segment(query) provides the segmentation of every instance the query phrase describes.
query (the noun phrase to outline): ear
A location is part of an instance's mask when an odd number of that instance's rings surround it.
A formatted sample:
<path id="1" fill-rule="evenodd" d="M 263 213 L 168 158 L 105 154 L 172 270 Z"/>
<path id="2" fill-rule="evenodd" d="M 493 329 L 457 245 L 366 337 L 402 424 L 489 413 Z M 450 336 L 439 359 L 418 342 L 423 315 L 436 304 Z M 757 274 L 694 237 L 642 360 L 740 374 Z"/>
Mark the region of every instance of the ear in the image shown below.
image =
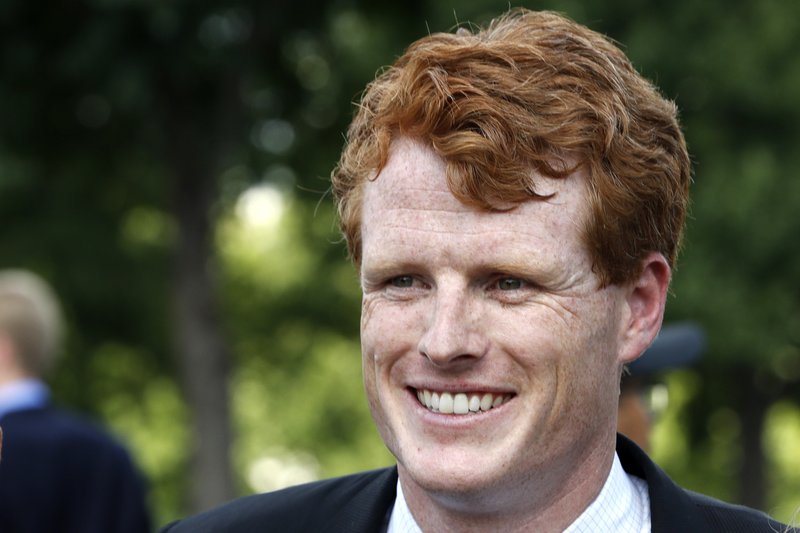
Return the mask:
<path id="1" fill-rule="evenodd" d="M 656 337 L 661 327 L 669 284 L 671 276 L 671 269 L 666 259 L 660 253 L 652 252 L 643 259 L 641 274 L 625 287 L 626 308 L 625 318 L 622 324 L 623 329 L 621 333 L 621 348 L 619 352 L 619 361 L 623 364 L 631 363 L 643 353 Z"/>

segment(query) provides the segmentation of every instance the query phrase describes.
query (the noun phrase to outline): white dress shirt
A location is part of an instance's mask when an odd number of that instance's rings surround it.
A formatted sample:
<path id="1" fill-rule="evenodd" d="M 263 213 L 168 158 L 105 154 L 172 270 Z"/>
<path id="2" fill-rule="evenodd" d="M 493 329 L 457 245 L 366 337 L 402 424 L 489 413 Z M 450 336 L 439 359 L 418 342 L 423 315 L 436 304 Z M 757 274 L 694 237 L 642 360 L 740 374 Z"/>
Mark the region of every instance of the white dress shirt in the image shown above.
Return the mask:
<path id="1" fill-rule="evenodd" d="M 572 524 L 565 529 L 563 533 L 600 533 L 604 532 L 623 533 L 651 533 L 650 504 L 647 484 L 644 480 L 627 474 L 623 469 L 616 452 L 610 473 L 601 491 L 596 498 Z M 397 494 L 388 527 L 387 533 L 422 533 L 409 509 L 398 479 Z"/>

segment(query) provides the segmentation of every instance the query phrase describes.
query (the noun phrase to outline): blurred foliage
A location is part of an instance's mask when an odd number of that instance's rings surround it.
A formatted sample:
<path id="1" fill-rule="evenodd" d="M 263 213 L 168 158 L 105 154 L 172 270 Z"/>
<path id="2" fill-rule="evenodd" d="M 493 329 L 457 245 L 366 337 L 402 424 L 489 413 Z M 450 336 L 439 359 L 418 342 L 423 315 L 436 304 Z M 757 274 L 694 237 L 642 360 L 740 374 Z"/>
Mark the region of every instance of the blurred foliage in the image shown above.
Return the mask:
<path id="1" fill-rule="evenodd" d="M 188 432 L 172 352 L 168 296 L 175 225 L 170 206 L 175 191 L 171 158 L 179 147 L 216 175 L 215 236 L 222 272 L 225 325 L 235 358 L 232 385 L 236 441 L 233 458 L 242 493 L 265 488 L 283 466 L 286 480 L 342 474 L 391 462 L 370 422 L 361 388 L 358 338 L 359 290 L 337 233 L 326 177 L 337 159 L 354 100 L 379 67 L 389 63 L 414 39 L 468 20 L 482 22 L 508 8 L 508 2 L 417 0 L 379 5 L 351 0 L 310 3 L 244 0 L 207 1 L 87 0 L 73 2 L 5 0 L 0 5 L 0 263 L 34 269 L 52 281 L 63 299 L 71 333 L 65 356 L 52 384 L 61 402 L 102 417 L 128 442 L 150 479 L 157 524 L 182 514 Z M 693 318 L 705 326 L 711 345 L 700 367 L 667 376 L 672 406 L 656 430 L 654 455 L 683 485 L 735 500 L 740 467 L 747 458 L 741 443 L 752 422 L 742 414 L 750 398 L 761 398 L 768 486 L 765 508 L 786 520 L 800 504 L 800 297 L 800 179 L 800 98 L 800 3 L 788 0 L 676 2 L 554 0 L 522 3 L 528 7 L 556 9 L 620 41 L 636 66 L 678 102 L 696 169 L 693 209 L 667 319 Z"/>

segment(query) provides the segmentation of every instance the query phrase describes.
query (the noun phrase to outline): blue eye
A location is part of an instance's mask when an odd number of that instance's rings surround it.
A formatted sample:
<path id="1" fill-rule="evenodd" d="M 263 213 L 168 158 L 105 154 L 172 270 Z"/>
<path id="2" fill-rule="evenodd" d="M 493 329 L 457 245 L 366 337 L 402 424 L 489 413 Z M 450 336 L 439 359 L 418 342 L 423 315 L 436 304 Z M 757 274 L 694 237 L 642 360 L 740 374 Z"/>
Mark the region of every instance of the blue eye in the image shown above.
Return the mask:
<path id="1" fill-rule="evenodd" d="M 523 281 L 517 278 L 505 277 L 507 278 L 502 278 L 497 281 L 497 288 L 503 291 L 520 290 L 523 286 Z"/>
<path id="2" fill-rule="evenodd" d="M 412 276 L 406 275 L 401 275 L 403 276 L 398 276 L 391 279 L 390 282 L 392 286 L 400 288 L 409 288 L 413 286 L 414 280 Z"/>

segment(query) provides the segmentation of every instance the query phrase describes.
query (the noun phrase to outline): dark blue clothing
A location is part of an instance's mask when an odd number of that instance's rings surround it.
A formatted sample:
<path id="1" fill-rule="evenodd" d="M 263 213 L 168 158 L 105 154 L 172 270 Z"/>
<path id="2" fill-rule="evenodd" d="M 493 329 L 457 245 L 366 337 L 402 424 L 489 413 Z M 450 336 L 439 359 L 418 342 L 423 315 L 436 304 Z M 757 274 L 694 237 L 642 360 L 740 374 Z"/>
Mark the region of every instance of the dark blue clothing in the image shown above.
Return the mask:
<path id="1" fill-rule="evenodd" d="M 0 533 L 146 533 L 150 531 L 143 481 L 134 467 L 127 451 L 98 427 L 75 415 L 48 406 L 10 412 L 0 418 L 3 434 L 2 460 L 0 464 Z"/>
<path id="2" fill-rule="evenodd" d="M 289 533 L 322 532 L 339 533 L 385 533 L 396 494 L 397 472 L 395 467 L 302 485 L 274 492 L 239 499 L 215 509 L 169 525 L 161 533 L 263 533 L 272 532 Z M 623 436 L 618 436 L 617 451 L 625 471 L 643 479 L 648 483 L 653 533 L 800 533 L 800 530 L 780 524 L 761 512 L 739 506 L 727 504 L 680 488 L 633 443 Z"/>

